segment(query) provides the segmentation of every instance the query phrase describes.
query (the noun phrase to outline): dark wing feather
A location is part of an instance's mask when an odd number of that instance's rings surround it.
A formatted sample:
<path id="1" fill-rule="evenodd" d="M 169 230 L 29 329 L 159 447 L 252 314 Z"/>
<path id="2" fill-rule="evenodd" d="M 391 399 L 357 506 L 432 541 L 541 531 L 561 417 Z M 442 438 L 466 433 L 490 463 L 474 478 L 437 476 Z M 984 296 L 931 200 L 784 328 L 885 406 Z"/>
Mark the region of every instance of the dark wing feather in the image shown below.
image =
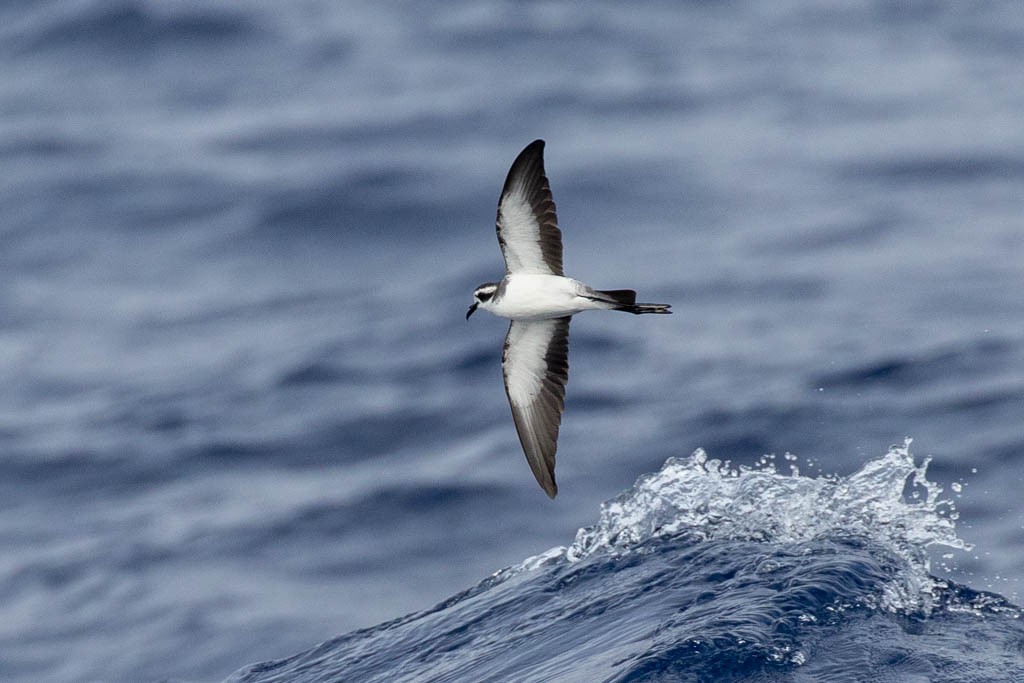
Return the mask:
<path id="1" fill-rule="evenodd" d="M 496 224 L 498 238 L 504 257 L 507 273 L 535 273 L 563 275 L 561 232 L 558 227 L 556 211 L 543 163 L 544 140 L 536 140 L 526 147 L 518 156 L 510 168 L 499 201 Z"/>
<path id="2" fill-rule="evenodd" d="M 564 405 L 565 387 L 568 377 L 568 347 L 569 317 L 536 321 L 512 321 L 504 345 L 502 366 L 506 389 L 518 435 L 528 462 L 538 482 L 552 499 L 558 492 L 554 474 L 558 434 Z"/>

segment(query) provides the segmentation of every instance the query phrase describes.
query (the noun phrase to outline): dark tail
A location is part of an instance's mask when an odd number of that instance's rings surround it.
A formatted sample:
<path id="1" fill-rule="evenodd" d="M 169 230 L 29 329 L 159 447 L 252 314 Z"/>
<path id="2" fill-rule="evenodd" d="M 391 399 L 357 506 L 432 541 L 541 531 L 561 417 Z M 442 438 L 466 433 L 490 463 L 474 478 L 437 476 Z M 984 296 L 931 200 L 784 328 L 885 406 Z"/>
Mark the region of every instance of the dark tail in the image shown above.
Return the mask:
<path id="1" fill-rule="evenodd" d="M 670 314 L 671 305 L 667 304 L 643 303 L 636 303 L 636 291 L 628 290 L 596 290 L 594 300 L 603 301 L 614 305 L 614 310 L 626 311 L 635 314 Z"/>

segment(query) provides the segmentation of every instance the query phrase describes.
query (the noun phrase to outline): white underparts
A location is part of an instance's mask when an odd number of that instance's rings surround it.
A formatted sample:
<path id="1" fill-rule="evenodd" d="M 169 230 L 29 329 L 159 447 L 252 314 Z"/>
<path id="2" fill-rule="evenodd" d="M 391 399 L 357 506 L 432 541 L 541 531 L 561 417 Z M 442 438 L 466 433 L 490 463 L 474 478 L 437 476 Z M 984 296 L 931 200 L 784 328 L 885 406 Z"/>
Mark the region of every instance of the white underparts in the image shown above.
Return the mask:
<path id="1" fill-rule="evenodd" d="M 540 320 L 565 317 L 587 310 L 606 309 L 613 307 L 607 303 L 595 301 L 585 296 L 593 290 L 585 285 L 570 278 L 548 274 L 514 273 L 506 276 L 498 290 L 498 295 L 488 301 L 480 303 L 480 308 L 499 316 L 514 320 Z"/>

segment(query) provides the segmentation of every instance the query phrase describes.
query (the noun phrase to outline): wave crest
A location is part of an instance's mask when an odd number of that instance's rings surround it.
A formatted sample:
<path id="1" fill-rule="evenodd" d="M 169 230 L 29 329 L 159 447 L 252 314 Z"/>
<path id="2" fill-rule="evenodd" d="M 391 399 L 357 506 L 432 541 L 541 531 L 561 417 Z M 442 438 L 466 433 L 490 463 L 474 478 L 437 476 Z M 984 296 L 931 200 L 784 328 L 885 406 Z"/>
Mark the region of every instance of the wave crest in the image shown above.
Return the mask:
<path id="1" fill-rule="evenodd" d="M 622 553 L 638 551 L 650 540 L 670 536 L 683 536 L 697 541 L 720 540 L 754 541 L 787 544 L 827 539 L 866 542 L 897 557 L 906 565 L 901 584 L 882 600 L 882 606 L 892 610 L 929 610 L 937 582 L 930 574 L 929 547 L 936 545 L 967 550 L 971 547 L 956 535 L 956 508 L 951 500 L 941 498 L 942 486 L 927 479 L 928 459 L 917 465 L 909 449 L 910 439 L 848 476 L 802 476 L 794 464 L 792 475 L 781 474 L 769 458 L 756 467 L 732 467 L 729 461 L 712 460 L 700 448 L 687 458 L 670 458 L 659 471 L 640 477 L 631 489 L 603 504 L 597 524 L 579 530 L 573 543 L 560 554 L 573 563 L 601 552 Z M 551 552 L 537 558 L 553 558 Z"/>

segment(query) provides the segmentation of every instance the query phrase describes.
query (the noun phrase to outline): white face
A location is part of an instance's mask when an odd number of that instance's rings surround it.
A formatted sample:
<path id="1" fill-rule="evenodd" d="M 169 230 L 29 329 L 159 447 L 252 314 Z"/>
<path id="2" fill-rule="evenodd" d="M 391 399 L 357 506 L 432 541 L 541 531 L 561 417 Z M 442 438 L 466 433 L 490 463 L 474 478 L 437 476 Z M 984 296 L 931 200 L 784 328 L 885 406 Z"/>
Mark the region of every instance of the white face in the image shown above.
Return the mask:
<path id="1" fill-rule="evenodd" d="M 487 283 L 477 287 L 474 293 L 474 302 L 470 307 L 466 315 L 467 320 L 479 306 L 487 310 L 493 301 L 494 294 L 496 293 L 498 287 L 498 283 Z"/>
<path id="2" fill-rule="evenodd" d="M 491 284 L 485 284 L 477 288 L 474 293 L 474 298 L 477 303 L 486 306 L 488 302 L 492 299 L 497 289 L 497 285 Z"/>

